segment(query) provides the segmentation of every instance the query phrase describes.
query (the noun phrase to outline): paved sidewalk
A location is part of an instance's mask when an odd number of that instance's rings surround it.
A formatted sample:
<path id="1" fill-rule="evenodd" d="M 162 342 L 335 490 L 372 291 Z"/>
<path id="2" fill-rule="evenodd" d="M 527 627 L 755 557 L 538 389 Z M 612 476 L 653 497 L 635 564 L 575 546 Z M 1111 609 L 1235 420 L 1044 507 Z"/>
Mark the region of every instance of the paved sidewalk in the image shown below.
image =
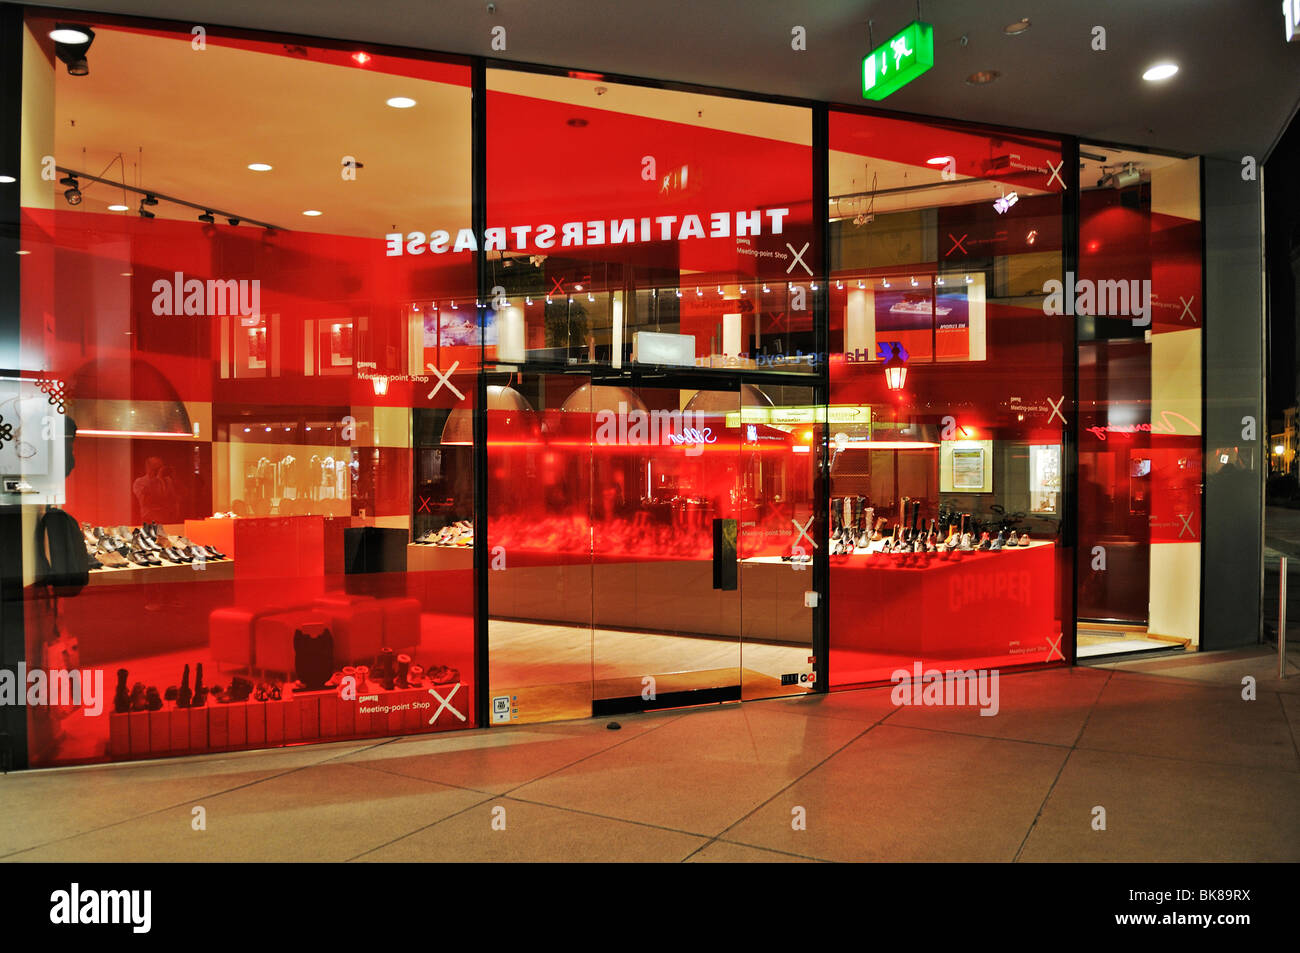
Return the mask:
<path id="1" fill-rule="evenodd" d="M 982 718 L 974 708 L 895 708 L 886 688 L 618 718 L 622 730 L 607 730 L 608 719 L 79 769 L 17 773 L 0 778 L 0 859 L 11 861 L 974 861 L 1300 861 L 1300 657 L 1292 653 L 1289 679 L 1277 681 L 1274 656 L 1254 648 L 1003 676 L 998 716 Z M 1257 700 L 1241 700 L 1244 675 L 1257 679 Z M 205 808 L 207 830 L 192 830 L 195 807 Z M 1105 808 L 1106 830 L 1092 829 L 1096 807 Z M 807 829 L 793 829 L 801 808 Z"/>

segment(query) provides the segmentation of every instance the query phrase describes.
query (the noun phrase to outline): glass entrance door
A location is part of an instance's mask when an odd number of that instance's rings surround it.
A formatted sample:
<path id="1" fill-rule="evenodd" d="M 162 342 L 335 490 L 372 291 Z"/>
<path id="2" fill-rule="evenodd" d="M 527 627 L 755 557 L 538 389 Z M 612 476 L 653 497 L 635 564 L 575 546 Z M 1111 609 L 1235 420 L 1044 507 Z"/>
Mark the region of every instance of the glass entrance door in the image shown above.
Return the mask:
<path id="1" fill-rule="evenodd" d="M 822 431 L 810 387 L 739 385 L 712 378 L 706 389 L 686 375 L 633 380 L 584 374 L 519 372 L 491 376 L 487 391 L 487 504 L 489 680 L 492 724 L 525 723 L 811 691 L 816 667 L 812 657 L 813 611 L 805 595 L 818 590 L 812 561 L 826 528 L 815 517 L 815 472 Z"/>
<path id="2" fill-rule="evenodd" d="M 592 529 L 592 669 L 594 714 L 734 700 L 741 698 L 741 595 L 739 590 L 738 527 L 743 513 L 740 390 L 695 390 L 674 384 L 651 386 L 594 385 L 591 390 L 593 425 L 591 485 Z"/>

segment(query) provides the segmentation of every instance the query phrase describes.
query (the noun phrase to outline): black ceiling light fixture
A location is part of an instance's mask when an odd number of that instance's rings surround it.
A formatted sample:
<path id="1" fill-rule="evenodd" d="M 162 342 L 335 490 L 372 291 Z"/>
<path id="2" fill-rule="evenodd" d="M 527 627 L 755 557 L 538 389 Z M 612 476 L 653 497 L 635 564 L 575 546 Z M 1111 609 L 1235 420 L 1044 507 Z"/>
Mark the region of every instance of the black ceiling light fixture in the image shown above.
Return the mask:
<path id="1" fill-rule="evenodd" d="M 215 223 L 215 218 L 211 211 L 205 209 L 203 213 L 198 216 L 199 221 L 210 225 Z"/>
<path id="2" fill-rule="evenodd" d="M 56 23 L 55 28 L 48 34 L 55 42 L 55 53 L 58 59 L 66 65 L 69 74 L 75 76 L 86 76 L 89 72 L 86 55 L 95 38 L 94 32 L 90 27 L 78 24 L 64 23 Z"/>
<path id="3" fill-rule="evenodd" d="M 154 219 L 156 214 L 146 209 L 146 205 L 149 204 L 149 197 L 142 199 L 138 208 L 139 216 L 146 219 Z M 157 204 L 156 198 L 152 204 Z"/>
<path id="4" fill-rule="evenodd" d="M 59 184 L 63 185 L 67 187 L 64 193 L 65 198 L 69 205 L 75 206 L 81 204 L 83 198 L 78 181 L 75 176 L 68 175 L 59 180 Z"/>
<path id="5" fill-rule="evenodd" d="M 227 220 L 228 224 L 232 226 L 238 226 L 242 220 L 237 217 L 228 217 Z"/>

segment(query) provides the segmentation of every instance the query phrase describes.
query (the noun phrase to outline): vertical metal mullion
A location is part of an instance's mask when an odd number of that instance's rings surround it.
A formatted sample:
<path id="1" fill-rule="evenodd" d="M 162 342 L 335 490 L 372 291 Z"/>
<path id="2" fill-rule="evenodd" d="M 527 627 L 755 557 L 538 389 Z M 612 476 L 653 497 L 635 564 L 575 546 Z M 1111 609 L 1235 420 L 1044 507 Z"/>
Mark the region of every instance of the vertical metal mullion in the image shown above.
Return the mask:
<path id="1" fill-rule="evenodd" d="M 477 724 L 481 727 L 489 726 L 489 655 L 488 596 L 489 574 L 487 536 L 488 517 L 487 494 L 487 383 L 483 337 L 483 310 L 476 308 L 480 331 L 480 351 L 477 371 L 473 415 L 473 473 L 475 526 L 473 550 L 475 710 Z M 486 66 L 483 58 L 475 57 L 471 64 L 472 229 L 478 237 L 484 234 L 486 226 Z M 475 253 L 476 271 L 476 302 L 488 301 L 488 272 L 486 254 L 480 249 Z"/>
<path id="2" fill-rule="evenodd" d="M 21 321 L 20 264 L 24 259 L 15 253 L 20 249 L 21 196 L 22 176 L 20 138 L 22 103 L 23 11 L 20 6 L 0 5 L 0 171 L 18 180 L 0 188 L 0 367 L 13 369 L 6 376 L 19 376 Z M 0 668 L 15 670 L 26 657 L 23 569 L 22 506 L 0 506 Z M 27 709 L 26 705 L 0 705 L 0 767 L 7 769 L 28 767 Z"/>
<path id="3" fill-rule="evenodd" d="M 822 278 L 818 292 L 814 296 L 814 349 L 819 359 L 817 380 L 814 386 L 814 404 L 826 410 L 829 404 L 829 356 L 830 338 L 829 319 L 830 233 L 829 212 L 829 106 L 819 103 L 812 107 L 812 222 L 814 234 L 819 236 L 819 253 L 816 271 Z M 820 544 L 814 549 L 813 572 L 814 590 L 820 594 L 818 605 L 813 611 L 813 654 L 816 659 L 814 692 L 826 692 L 829 688 L 829 626 L 831 597 L 829 567 L 829 529 L 828 524 L 830 481 L 829 454 L 829 422 L 827 414 L 820 429 L 814 499 L 814 537 Z"/>
<path id="4" fill-rule="evenodd" d="M 1066 429 L 1066 445 L 1063 449 L 1062 461 L 1067 477 L 1063 482 L 1065 492 L 1061 501 L 1061 545 L 1067 547 L 1070 554 L 1068 585 L 1063 585 L 1058 603 L 1063 610 L 1068 608 L 1069 619 L 1062 618 L 1063 629 L 1068 625 L 1071 636 L 1071 664 L 1077 664 L 1078 610 L 1079 536 L 1078 529 L 1080 522 L 1078 483 L 1079 416 L 1081 412 L 1079 382 L 1079 318 L 1075 315 L 1071 320 L 1068 342 L 1068 353 L 1063 356 L 1063 371 L 1071 381 L 1073 411 Z M 1077 277 L 1079 260 L 1080 199 L 1079 162 L 1079 141 L 1075 136 L 1062 139 L 1061 159 L 1065 164 L 1065 193 L 1063 197 L 1062 261 L 1065 271 Z M 1071 287 L 1066 289 L 1066 294 L 1074 294 Z"/>

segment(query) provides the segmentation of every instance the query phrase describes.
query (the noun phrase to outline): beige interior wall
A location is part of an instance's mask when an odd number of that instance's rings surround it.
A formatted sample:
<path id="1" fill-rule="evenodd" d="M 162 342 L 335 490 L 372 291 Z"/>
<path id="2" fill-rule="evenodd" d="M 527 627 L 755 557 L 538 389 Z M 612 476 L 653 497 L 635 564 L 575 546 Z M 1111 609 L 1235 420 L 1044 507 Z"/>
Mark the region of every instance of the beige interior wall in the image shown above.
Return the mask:
<path id="1" fill-rule="evenodd" d="M 1151 334 L 1151 423 L 1172 428 L 1179 435 L 1199 435 L 1203 428 L 1202 359 L 1202 329 L 1198 327 Z M 1189 639 L 1193 648 L 1199 645 L 1200 569 L 1201 545 L 1199 541 L 1153 543 L 1150 547 L 1149 578 L 1149 633 Z M 1200 221 L 1199 159 L 1189 159 L 1154 168 L 1151 174 L 1152 213 L 1171 215 L 1194 221 Z"/>

